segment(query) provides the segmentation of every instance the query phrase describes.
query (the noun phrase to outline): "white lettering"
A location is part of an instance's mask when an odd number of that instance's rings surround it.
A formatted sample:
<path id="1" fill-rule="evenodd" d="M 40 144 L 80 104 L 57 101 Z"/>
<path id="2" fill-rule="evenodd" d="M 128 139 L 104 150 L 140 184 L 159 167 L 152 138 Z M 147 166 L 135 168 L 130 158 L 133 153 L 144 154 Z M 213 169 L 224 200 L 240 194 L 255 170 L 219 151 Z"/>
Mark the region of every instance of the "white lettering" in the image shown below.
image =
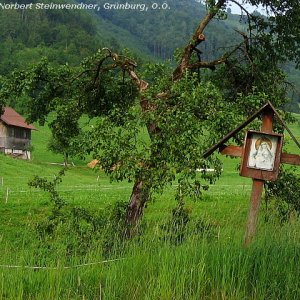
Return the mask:
<path id="1" fill-rule="evenodd" d="M 17 3 L 0 3 L 0 9 L 5 10 L 13 9 L 18 10 L 32 9 L 33 7 L 33 3 L 25 4 L 20 4 L 16 2 Z"/>
<path id="2" fill-rule="evenodd" d="M 145 4 L 139 4 L 129 3 L 127 2 L 123 4 L 117 3 L 104 3 L 103 8 L 107 10 L 135 10 L 144 11 L 148 11 L 148 6 Z"/>
<path id="3" fill-rule="evenodd" d="M 82 3 L 82 2 L 77 4 L 63 3 L 52 3 L 52 2 L 47 4 L 43 3 L 36 3 L 35 6 L 36 9 L 43 9 L 47 10 L 51 9 L 60 10 L 75 10 L 73 9 L 81 10 L 96 10 L 98 6 L 98 4 L 86 4 Z"/>
<path id="4" fill-rule="evenodd" d="M 49 9 L 58 10 L 96 10 L 100 8 L 98 4 L 87 4 L 80 2 L 82 3 L 52 3 L 54 2 L 46 3 L 39 3 L 41 2 L 34 3 L 30 3 L 26 4 L 20 3 L 14 2 L 16 3 L 4 3 L 0 2 L 0 10 L 27 10 L 35 8 L 35 9 L 40 10 L 51 10 Z"/>

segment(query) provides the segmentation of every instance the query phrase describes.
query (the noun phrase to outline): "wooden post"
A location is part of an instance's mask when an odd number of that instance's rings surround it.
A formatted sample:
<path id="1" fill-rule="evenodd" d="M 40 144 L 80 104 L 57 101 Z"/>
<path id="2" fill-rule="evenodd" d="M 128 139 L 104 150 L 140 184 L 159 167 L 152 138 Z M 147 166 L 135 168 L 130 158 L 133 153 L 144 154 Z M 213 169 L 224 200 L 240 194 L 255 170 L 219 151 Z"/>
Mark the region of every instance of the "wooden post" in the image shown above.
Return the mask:
<path id="1" fill-rule="evenodd" d="M 248 246 L 256 232 L 257 222 L 262 193 L 263 192 L 264 180 L 254 179 L 253 180 L 252 190 L 250 202 L 250 207 L 248 215 L 248 218 L 244 240 L 244 246 Z M 262 116 L 262 131 L 266 133 L 272 133 L 273 128 L 273 124 L 274 112 L 271 110 L 266 110 Z"/>
<path id="2" fill-rule="evenodd" d="M 258 215 L 260 204 L 261 197 L 263 190 L 264 182 L 263 180 L 253 179 L 252 192 L 250 202 L 250 206 L 247 223 L 245 236 L 244 241 L 244 245 L 247 246 L 249 245 L 252 239 L 255 234 L 256 230 Z"/>

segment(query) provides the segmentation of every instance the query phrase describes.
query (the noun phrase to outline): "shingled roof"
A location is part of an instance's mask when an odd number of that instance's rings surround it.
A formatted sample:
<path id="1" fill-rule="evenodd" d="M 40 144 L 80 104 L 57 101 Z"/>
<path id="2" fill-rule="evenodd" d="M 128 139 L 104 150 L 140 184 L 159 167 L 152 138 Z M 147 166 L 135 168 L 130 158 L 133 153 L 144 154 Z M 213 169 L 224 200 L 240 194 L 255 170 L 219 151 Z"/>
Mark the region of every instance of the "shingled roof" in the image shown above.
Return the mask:
<path id="1" fill-rule="evenodd" d="M 6 124 L 12 126 L 20 127 L 29 129 L 33 130 L 37 130 L 33 125 L 26 123 L 25 119 L 13 109 L 9 107 L 5 107 L 4 109 L 4 113 L 1 115 L 0 119 Z"/>

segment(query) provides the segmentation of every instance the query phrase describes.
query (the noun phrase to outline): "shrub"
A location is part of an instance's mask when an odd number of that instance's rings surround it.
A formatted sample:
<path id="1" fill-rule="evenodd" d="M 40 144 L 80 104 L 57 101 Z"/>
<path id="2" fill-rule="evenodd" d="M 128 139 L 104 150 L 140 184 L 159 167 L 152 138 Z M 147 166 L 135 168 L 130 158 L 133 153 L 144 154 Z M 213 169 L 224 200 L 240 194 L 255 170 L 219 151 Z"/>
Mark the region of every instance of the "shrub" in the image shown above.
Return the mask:
<path id="1" fill-rule="evenodd" d="M 285 170 L 282 169 L 277 180 L 273 182 L 266 182 L 266 200 L 269 201 L 273 199 L 276 211 L 279 218 L 281 222 L 285 222 L 289 220 L 292 214 L 295 213 L 299 216 L 300 214 L 300 176 L 295 173 L 293 169 Z"/>

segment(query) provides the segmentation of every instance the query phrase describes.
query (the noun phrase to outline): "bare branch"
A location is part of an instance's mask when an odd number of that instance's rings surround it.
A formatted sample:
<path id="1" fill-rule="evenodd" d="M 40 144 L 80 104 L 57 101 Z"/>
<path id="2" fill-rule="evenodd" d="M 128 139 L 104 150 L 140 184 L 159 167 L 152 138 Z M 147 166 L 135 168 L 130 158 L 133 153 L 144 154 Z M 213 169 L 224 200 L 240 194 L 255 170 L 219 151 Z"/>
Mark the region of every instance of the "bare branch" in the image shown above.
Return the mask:
<path id="1" fill-rule="evenodd" d="M 126 69 L 127 72 L 131 78 L 136 84 L 138 87 L 140 92 L 142 92 L 146 90 L 148 88 L 149 84 L 145 81 L 140 79 L 134 71 L 129 69 Z"/>
<path id="2" fill-rule="evenodd" d="M 183 75 L 185 70 L 189 67 L 189 62 L 191 58 L 192 54 L 193 51 L 195 47 L 205 40 L 205 35 L 203 34 L 204 30 L 209 23 L 216 15 L 223 5 L 225 4 L 226 0 L 219 0 L 215 6 L 211 9 L 205 17 L 199 24 L 192 38 L 192 40 L 185 48 L 180 62 L 176 69 L 174 70 L 173 75 L 173 80 L 179 80 L 182 76 Z"/>
<path id="3" fill-rule="evenodd" d="M 245 56 L 248 60 L 252 67 L 252 72 L 253 74 L 254 67 L 253 60 L 250 53 L 249 54 L 250 47 L 249 42 L 249 38 L 245 33 L 240 31 L 236 29 L 235 30 L 236 32 L 243 36 L 244 40 L 244 46 L 243 50 L 245 54 Z"/>
<path id="4" fill-rule="evenodd" d="M 241 45 L 245 44 L 244 43 L 244 40 L 243 42 L 239 44 L 231 51 L 225 54 L 219 58 L 215 60 L 207 62 L 203 61 L 201 61 L 188 65 L 187 69 L 202 68 L 208 68 L 212 69 L 213 68 L 217 65 L 221 64 L 227 61 L 229 57 L 235 53 L 236 51 L 240 49 Z"/>
<path id="5" fill-rule="evenodd" d="M 195 63 L 188 66 L 188 69 L 201 68 L 208 68 L 212 69 L 213 68 L 217 65 L 224 63 L 227 59 L 227 58 L 229 58 L 224 56 L 216 60 L 207 62 L 203 61 L 200 61 Z"/>
<path id="6" fill-rule="evenodd" d="M 117 53 L 112 52 L 109 48 L 103 48 L 102 51 L 108 51 L 109 53 L 108 57 L 110 57 L 116 62 L 117 62 L 122 65 L 126 65 L 127 64 L 133 67 L 133 68 L 137 67 L 137 63 L 133 60 L 126 56 L 117 54 Z"/>
<path id="7" fill-rule="evenodd" d="M 233 3 L 240 7 L 241 11 L 244 11 L 246 13 L 248 22 L 248 26 L 250 38 L 250 42 L 252 38 L 251 24 L 251 22 L 252 16 L 250 12 L 249 14 L 249 11 L 245 9 L 245 7 L 236 1 L 234 0 L 229 0 Z"/>
<path id="8" fill-rule="evenodd" d="M 103 48 L 102 51 L 107 51 L 108 53 L 109 54 L 105 57 L 107 58 L 111 58 L 114 62 L 113 64 L 103 69 L 103 70 L 107 71 L 105 70 L 113 69 L 118 67 L 127 72 L 130 77 L 133 81 L 138 87 L 139 91 L 141 92 L 145 91 L 148 87 L 148 83 L 145 81 L 140 79 L 136 73 L 135 74 L 134 68 L 137 67 L 137 63 L 131 59 L 123 55 L 120 55 L 111 51 L 109 48 Z"/>
<path id="9" fill-rule="evenodd" d="M 209 23 L 215 16 L 221 8 L 226 2 L 226 0 L 219 0 L 216 5 L 212 8 L 206 16 L 198 26 L 193 36 L 193 41 L 197 43 L 198 40 L 201 34 L 203 34 L 203 32 L 206 27 Z"/>

